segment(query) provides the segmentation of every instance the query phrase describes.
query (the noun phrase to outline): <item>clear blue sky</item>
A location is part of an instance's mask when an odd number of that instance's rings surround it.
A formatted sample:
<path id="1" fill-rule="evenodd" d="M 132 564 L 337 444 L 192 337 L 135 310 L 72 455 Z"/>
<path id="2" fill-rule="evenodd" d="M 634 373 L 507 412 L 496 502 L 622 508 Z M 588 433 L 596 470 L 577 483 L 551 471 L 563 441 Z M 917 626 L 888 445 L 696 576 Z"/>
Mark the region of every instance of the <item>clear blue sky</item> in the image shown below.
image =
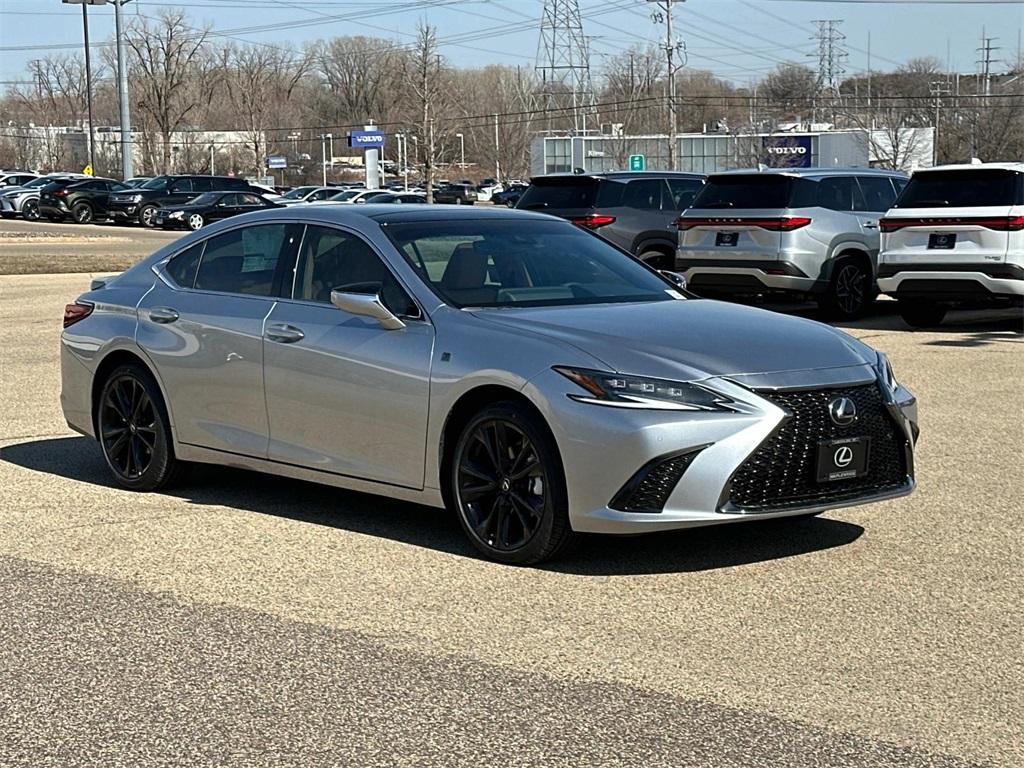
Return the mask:
<path id="1" fill-rule="evenodd" d="M 677 28 L 687 47 L 689 65 L 741 83 L 762 76 L 783 59 L 813 63 L 813 19 L 842 19 L 848 48 L 847 73 L 866 69 L 869 32 L 873 69 L 890 69 L 909 58 L 932 55 L 946 61 L 948 51 L 954 70 L 973 73 L 983 26 L 989 36 L 998 36 L 997 71 L 1016 56 L 1024 20 L 1024 3 L 941 0 L 932 3 L 810 0 L 691 0 L 676 3 Z M 421 18 L 436 26 L 447 58 L 458 67 L 495 62 L 533 66 L 543 0 L 180 0 L 132 0 L 124 12 L 154 16 L 164 8 L 179 7 L 186 11 L 192 24 L 210 24 L 220 39 L 257 41 L 296 48 L 306 41 L 340 35 L 384 36 L 409 43 Z M 81 8 L 52 0 L 0 0 L 0 82 L 23 80 L 27 61 L 51 53 L 82 50 Z M 650 19 L 651 4 L 643 0 L 580 0 L 585 34 L 591 38 L 592 65 L 598 67 L 610 56 L 633 44 L 663 39 L 664 28 Z M 106 41 L 113 33 L 113 9 L 109 6 L 90 8 L 92 40 Z"/>

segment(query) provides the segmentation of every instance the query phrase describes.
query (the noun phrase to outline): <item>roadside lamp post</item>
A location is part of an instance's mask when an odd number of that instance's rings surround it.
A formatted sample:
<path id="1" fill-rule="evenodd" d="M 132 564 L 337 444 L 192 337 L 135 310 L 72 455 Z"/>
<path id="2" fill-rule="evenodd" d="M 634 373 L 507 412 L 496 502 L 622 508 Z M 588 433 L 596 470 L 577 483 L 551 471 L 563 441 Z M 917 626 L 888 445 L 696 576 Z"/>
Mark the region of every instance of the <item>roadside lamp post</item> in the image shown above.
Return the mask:
<path id="1" fill-rule="evenodd" d="M 61 0 L 65 4 L 78 4 L 82 6 L 83 31 L 86 81 L 86 93 L 88 128 L 88 140 L 87 144 L 88 154 L 88 164 L 93 173 L 95 172 L 95 150 L 94 143 L 95 139 L 93 119 L 92 94 L 91 61 L 87 6 L 92 5 L 105 5 L 107 0 Z"/>
<path id="2" fill-rule="evenodd" d="M 333 136 L 330 134 L 321 134 L 322 146 L 322 185 L 327 187 L 327 140 L 330 139 L 333 147 Z M 333 162 L 333 152 L 332 154 L 332 164 Z"/>
<path id="3" fill-rule="evenodd" d="M 464 170 L 466 166 L 465 161 L 465 152 L 464 133 L 457 133 L 456 136 L 460 142 L 460 168 Z"/>

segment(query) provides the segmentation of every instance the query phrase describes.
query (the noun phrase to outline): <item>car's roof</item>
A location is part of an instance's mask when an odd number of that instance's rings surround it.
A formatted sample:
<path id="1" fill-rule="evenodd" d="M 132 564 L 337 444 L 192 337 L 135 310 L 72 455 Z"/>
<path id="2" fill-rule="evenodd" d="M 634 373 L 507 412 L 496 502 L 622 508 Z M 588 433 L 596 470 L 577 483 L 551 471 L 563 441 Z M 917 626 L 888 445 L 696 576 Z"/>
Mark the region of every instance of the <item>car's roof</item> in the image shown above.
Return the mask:
<path id="1" fill-rule="evenodd" d="M 622 171 L 612 171 L 596 173 L 562 173 L 538 175 L 531 178 L 531 182 L 551 180 L 567 180 L 572 179 L 629 181 L 635 179 L 652 178 L 656 179 L 663 178 L 704 179 L 706 174 L 691 172 L 669 171 L 644 171 L 640 172 Z"/>
<path id="2" fill-rule="evenodd" d="M 915 173 L 921 173 L 935 171 L 966 171 L 989 170 L 993 169 L 1014 171 L 1024 173 L 1024 162 L 991 162 L 987 163 L 951 164 L 919 169 Z"/>
<path id="3" fill-rule="evenodd" d="M 502 207 L 434 206 L 410 206 L 406 204 L 384 204 L 369 203 L 362 205 L 315 205 L 309 204 L 284 207 L 244 215 L 254 217 L 281 218 L 299 218 L 305 221 L 356 225 L 367 219 L 383 224 L 429 221 L 516 219 L 542 221 L 563 221 L 546 214 Z"/>
<path id="4" fill-rule="evenodd" d="M 851 167 L 807 167 L 765 168 L 760 170 L 755 168 L 726 170 L 710 174 L 708 178 L 739 175 L 745 176 L 758 175 L 781 175 L 797 177 L 810 177 L 842 175 L 846 176 L 851 174 L 864 175 L 896 176 L 905 177 L 905 173 L 897 170 L 876 168 L 849 166 Z"/>

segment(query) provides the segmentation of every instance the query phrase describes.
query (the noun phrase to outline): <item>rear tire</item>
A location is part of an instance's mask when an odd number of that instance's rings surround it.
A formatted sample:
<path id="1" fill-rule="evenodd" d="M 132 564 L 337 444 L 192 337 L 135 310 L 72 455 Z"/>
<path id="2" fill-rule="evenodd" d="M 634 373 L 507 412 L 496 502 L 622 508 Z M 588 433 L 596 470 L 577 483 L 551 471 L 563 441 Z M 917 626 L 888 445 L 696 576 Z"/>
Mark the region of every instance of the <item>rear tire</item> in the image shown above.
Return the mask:
<path id="1" fill-rule="evenodd" d="M 507 564 L 531 565 L 554 557 L 565 549 L 574 537 L 569 521 L 567 495 L 563 468 L 556 444 L 540 417 L 518 403 L 501 402 L 483 408 L 464 427 L 455 445 L 450 464 L 450 499 L 465 533 L 475 547 L 488 558 Z"/>
<path id="2" fill-rule="evenodd" d="M 905 300 L 898 300 L 897 311 L 906 324 L 913 328 L 926 328 L 940 325 L 948 310 L 946 307 L 935 302 L 923 300 Z"/>
<path id="3" fill-rule="evenodd" d="M 82 224 L 86 224 L 91 223 L 94 219 L 94 211 L 88 203 L 82 202 L 76 204 L 72 210 L 72 218 L 75 223 Z"/>
<path id="4" fill-rule="evenodd" d="M 196 231 L 204 227 L 205 221 L 201 214 L 191 214 L 187 221 L 188 226 L 191 231 Z"/>
<path id="5" fill-rule="evenodd" d="M 124 488 L 141 491 L 153 491 L 169 485 L 178 475 L 181 466 L 174 454 L 168 415 L 158 386 L 150 373 L 140 365 L 130 363 L 116 367 L 108 376 L 100 392 L 96 416 L 97 434 L 105 460 L 116 482 Z"/>
<path id="6" fill-rule="evenodd" d="M 826 293 L 817 299 L 819 307 L 829 319 L 844 320 L 854 319 L 863 315 L 867 309 L 874 301 L 877 295 L 870 269 L 858 258 L 846 258 L 838 261 L 835 266 Z"/>

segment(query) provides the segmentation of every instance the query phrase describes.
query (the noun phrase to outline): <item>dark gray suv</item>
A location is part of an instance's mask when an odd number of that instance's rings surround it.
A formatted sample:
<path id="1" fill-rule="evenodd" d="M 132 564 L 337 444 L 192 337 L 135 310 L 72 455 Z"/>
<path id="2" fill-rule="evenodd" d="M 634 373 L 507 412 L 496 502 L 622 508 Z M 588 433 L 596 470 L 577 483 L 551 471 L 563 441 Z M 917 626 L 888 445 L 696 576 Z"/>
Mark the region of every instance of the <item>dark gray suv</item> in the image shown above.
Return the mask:
<path id="1" fill-rule="evenodd" d="M 667 172 L 614 172 L 602 174 L 562 174 L 534 177 L 515 207 L 552 214 L 594 231 L 657 269 L 673 268 L 677 240 L 676 219 L 692 202 L 705 181 L 702 174 Z"/>

